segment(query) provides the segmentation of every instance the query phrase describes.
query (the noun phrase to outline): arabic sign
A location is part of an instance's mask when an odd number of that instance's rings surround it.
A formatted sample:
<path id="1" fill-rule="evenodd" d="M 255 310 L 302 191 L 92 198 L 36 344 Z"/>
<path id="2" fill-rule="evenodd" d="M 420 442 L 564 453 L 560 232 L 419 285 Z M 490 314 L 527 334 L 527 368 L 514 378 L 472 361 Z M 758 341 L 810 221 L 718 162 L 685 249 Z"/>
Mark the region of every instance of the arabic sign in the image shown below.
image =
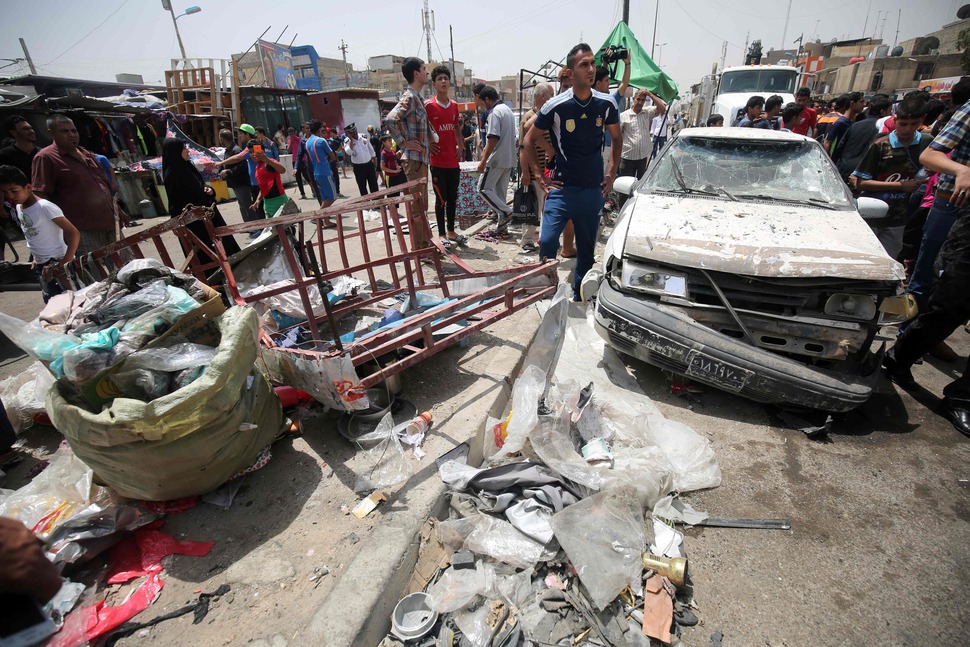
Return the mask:
<path id="1" fill-rule="evenodd" d="M 951 92 L 952 86 L 959 82 L 962 77 L 950 77 L 934 79 L 928 79 L 920 81 L 919 86 L 920 91 L 926 90 L 932 94 L 947 93 Z"/>
<path id="2" fill-rule="evenodd" d="M 262 66 L 266 86 L 281 89 L 296 89 L 297 85 L 294 73 L 292 57 L 290 49 L 270 42 L 260 40 L 257 44 L 257 50 Z"/>

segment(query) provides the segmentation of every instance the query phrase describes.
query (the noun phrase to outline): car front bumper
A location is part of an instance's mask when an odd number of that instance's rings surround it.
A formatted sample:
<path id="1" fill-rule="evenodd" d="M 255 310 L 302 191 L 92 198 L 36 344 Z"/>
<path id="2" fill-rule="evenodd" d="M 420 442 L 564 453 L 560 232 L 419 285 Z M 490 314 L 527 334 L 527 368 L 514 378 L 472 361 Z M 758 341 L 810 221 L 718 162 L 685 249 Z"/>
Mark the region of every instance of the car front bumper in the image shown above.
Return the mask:
<path id="1" fill-rule="evenodd" d="M 867 379 L 811 367 L 790 358 L 751 346 L 743 341 L 728 337 L 700 324 L 676 308 L 621 293 L 604 280 L 599 287 L 594 314 L 597 332 L 616 350 L 697 381 L 759 402 L 798 406 L 833 412 L 848 411 L 864 403 L 869 397 L 879 373 L 875 371 Z"/>

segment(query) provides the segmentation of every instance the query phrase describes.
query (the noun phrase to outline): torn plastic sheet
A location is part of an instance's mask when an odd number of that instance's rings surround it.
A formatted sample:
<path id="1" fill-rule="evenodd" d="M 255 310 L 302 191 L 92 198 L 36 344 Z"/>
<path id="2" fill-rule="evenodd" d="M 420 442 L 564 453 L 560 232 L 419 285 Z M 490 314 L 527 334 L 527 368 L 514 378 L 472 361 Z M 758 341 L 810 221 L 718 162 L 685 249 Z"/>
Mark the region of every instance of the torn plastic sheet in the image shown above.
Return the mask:
<path id="1" fill-rule="evenodd" d="M 149 607 L 155 601 L 165 584 L 157 574 L 151 574 L 122 604 L 115 606 L 107 606 L 104 600 L 70 613 L 66 618 L 63 628 L 49 640 L 45 647 L 80 647 L 117 628 Z"/>
<path id="2" fill-rule="evenodd" d="M 459 569 L 449 568 L 444 571 L 439 579 L 427 589 L 427 593 L 431 596 L 434 609 L 440 613 L 450 613 L 467 607 L 473 603 L 478 596 L 487 596 L 495 592 L 495 578 L 494 567 L 490 564 L 478 560 L 474 569 Z"/>
<path id="3" fill-rule="evenodd" d="M 260 346 L 259 357 L 265 372 L 273 383 L 286 384 L 310 394 L 317 401 L 336 410 L 356 411 L 366 410 L 369 406 L 366 390 L 360 388 L 360 380 L 357 375 L 349 353 L 327 356 L 316 354 L 299 355 Z"/>
<path id="4" fill-rule="evenodd" d="M 566 508 L 552 517 L 551 523 L 555 536 L 572 563 L 580 579 L 589 592 L 591 601 L 602 611 L 631 583 L 638 580 L 643 568 L 641 558 L 648 539 L 644 522 L 644 516 L 636 491 L 630 486 L 622 485 L 587 498 Z"/>
<path id="5" fill-rule="evenodd" d="M 107 579 L 107 584 L 120 584 L 147 574 L 157 574 L 163 570 L 161 559 L 172 554 L 195 556 L 203 556 L 208 554 L 214 546 L 214 542 L 179 541 L 157 529 L 163 523 L 159 521 L 148 527 L 136 530 L 132 536 L 113 547 L 109 555 Z"/>
<path id="6" fill-rule="evenodd" d="M 583 385 L 593 381 L 592 400 L 578 424 L 589 425 L 586 433 L 612 440 L 616 462 L 621 462 L 618 446 L 660 448 L 673 471 L 673 490 L 681 492 L 716 487 L 720 484 L 721 476 L 715 455 L 708 440 L 685 425 L 665 419 L 655 405 L 642 390 L 613 349 L 608 347 L 592 326 L 592 312 L 585 313 L 580 304 L 568 304 L 569 308 L 562 351 L 555 369 L 556 380 L 561 384 L 571 380 Z"/>
<path id="7" fill-rule="evenodd" d="M 687 525 L 696 525 L 704 521 L 709 517 L 708 513 L 695 510 L 687 503 L 672 495 L 668 495 L 657 502 L 653 509 L 653 515 L 671 521 L 680 521 Z"/>
<path id="8" fill-rule="evenodd" d="M 495 455 L 507 456 L 519 452 L 523 447 L 529 433 L 534 429 L 538 422 L 538 406 L 547 386 L 545 372 L 539 366 L 533 365 L 526 368 L 515 382 L 512 391 L 512 402 L 509 420 L 503 439 Z"/>
<path id="9" fill-rule="evenodd" d="M 467 550 L 519 568 L 528 568 L 540 561 L 545 561 L 554 557 L 555 551 L 549 548 L 520 532 L 507 521 L 485 515 L 479 514 L 470 517 L 442 522 L 438 525 L 439 535 L 443 545 L 454 552 L 461 550 Z"/>
<path id="10" fill-rule="evenodd" d="M 108 503 L 108 489 L 93 485 L 93 471 L 86 465 L 68 448 L 62 447 L 56 451 L 48 466 L 28 484 L 15 491 L 0 491 L 0 515 L 19 520 L 41 539 L 45 539 L 59 526 L 93 503 L 104 504 Z"/>
<path id="11" fill-rule="evenodd" d="M 383 489 L 407 480 L 413 473 L 413 468 L 405 453 L 400 441 L 394 430 L 393 415 L 389 412 L 384 416 L 373 434 L 385 437 L 378 444 L 362 453 L 358 454 L 360 462 L 365 466 L 357 478 L 354 488 L 354 492 L 365 492 Z"/>
<path id="12" fill-rule="evenodd" d="M 457 490 L 462 490 L 466 489 L 468 482 L 483 470 L 470 466 L 465 461 L 450 460 L 442 462 L 439 466 L 439 475 L 443 482 L 451 488 Z"/>
<path id="13" fill-rule="evenodd" d="M 46 396 L 54 382 L 54 377 L 41 362 L 35 361 L 28 368 L 18 375 L 12 376 L 0 382 L 0 399 L 14 430 L 18 433 L 32 426 L 35 415 L 46 412 Z"/>
<path id="14" fill-rule="evenodd" d="M 73 564 L 87 561 L 116 543 L 121 537 L 121 533 L 139 528 L 154 521 L 156 516 L 145 512 L 137 506 L 111 506 L 104 508 L 98 505 L 92 505 L 55 528 L 46 539 L 54 564 Z"/>
<path id="15" fill-rule="evenodd" d="M 553 531 L 549 521 L 553 513 L 551 508 L 540 503 L 534 499 L 523 499 L 506 509 L 504 513 L 509 522 L 519 531 L 540 542 L 545 545 L 553 539 Z"/>

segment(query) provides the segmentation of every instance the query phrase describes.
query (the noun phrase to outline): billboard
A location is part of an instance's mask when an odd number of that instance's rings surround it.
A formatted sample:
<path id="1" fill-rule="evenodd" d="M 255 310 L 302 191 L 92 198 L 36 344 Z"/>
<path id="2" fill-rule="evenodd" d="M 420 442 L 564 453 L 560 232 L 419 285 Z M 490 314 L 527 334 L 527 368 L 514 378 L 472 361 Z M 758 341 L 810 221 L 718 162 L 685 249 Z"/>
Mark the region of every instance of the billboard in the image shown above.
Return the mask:
<path id="1" fill-rule="evenodd" d="M 927 91 L 933 94 L 951 93 L 952 86 L 959 82 L 963 77 L 951 77 L 932 79 L 921 80 L 919 83 L 919 90 L 923 91 Z"/>
<path id="2" fill-rule="evenodd" d="M 257 50 L 262 66 L 265 84 L 266 86 L 281 89 L 297 89 L 291 52 L 289 48 L 275 43 L 259 40 L 257 44 Z"/>

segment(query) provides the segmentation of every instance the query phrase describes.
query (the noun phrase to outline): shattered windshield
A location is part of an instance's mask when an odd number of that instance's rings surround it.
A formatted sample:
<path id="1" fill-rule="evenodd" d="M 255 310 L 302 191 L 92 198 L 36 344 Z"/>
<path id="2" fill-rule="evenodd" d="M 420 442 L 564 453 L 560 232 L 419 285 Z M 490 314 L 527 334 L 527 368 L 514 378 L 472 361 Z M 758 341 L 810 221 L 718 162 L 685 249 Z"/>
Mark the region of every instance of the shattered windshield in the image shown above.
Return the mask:
<path id="1" fill-rule="evenodd" d="M 820 147 L 809 141 L 784 141 L 732 140 L 688 136 L 675 139 L 641 186 L 641 191 L 710 195 L 732 200 L 763 200 L 785 202 L 841 210 L 853 209 L 847 189 Z"/>
<path id="2" fill-rule="evenodd" d="M 794 94 L 798 75 L 796 70 L 740 70 L 742 71 L 724 72 L 720 82 L 719 93 L 752 93 L 756 92 L 774 94 Z"/>

